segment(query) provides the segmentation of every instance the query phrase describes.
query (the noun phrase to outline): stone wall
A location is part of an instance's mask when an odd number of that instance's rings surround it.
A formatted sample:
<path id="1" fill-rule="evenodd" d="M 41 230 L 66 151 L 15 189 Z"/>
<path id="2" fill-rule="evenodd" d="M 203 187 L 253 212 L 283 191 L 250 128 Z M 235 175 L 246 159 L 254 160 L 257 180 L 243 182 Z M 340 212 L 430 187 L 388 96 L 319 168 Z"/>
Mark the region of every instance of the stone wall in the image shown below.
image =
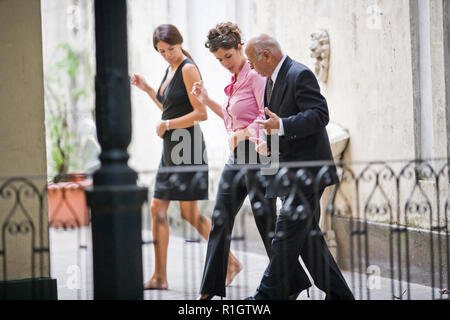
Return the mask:
<path id="1" fill-rule="evenodd" d="M 447 157 L 448 143 L 448 100 L 445 87 L 445 60 L 449 53 L 444 47 L 444 33 L 445 9 L 442 1 L 428 1 L 406 0 L 396 1 L 384 0 L 362 1 L 354 0 L 332 1 L 279 1 L 267 0 L 263 1 L 249 1 L 249 30 L 251 35 L 263 32 L 269 33 L 278 39 L 285 53 L 314 70 L 314 61 L 310 56 L 311 34 L 324 29 L 329 33 L 330 51 L 328 81 L 321 84 L 322 92 L 328 101 L 331 120 L 349 131 L 350 143 L 345 155 L 344 161 L 355 162 L 350 167 L 357 176 L 365 167 L 355 163 L 361 160 L 370 161 Z M 362 216 L 364 205 L 373 195 L 373 182 L 359 184 L 359 197 L 361 212 L 357 211 L 354 185 L 343 185 L 342 189 L 353 206 L 352 214 Z M 390 203 L 395 203 L 395 180 L 384 183 L 383 187 Z M 408 162 L 401 161 L 387 163 L 398 175 L 400 170 Z M 413 188 L 403 187 L 399 202 L 404 204 Z M 430 199 L 436 199 L 436 184 L 429 178 L 431 185 L 428 189 Z M 425 217 L 415 217 L 414 224 L 429 227 Z M 389 216 L 369 216 L 370 220 L 389 222 Z M 429 163 L 437 172 L 445 162 L 440 161 Z M 439 187 L 442 193 L 447 194 L 448 186 L 443 182 Z M 405 214 L 395 210 L 394 216 Z"/>
<path id="2" fill-rule="evenodd" d="M 0 194 L 0 225 L 3 237 L 0 241 L 0 250 L 4 252 L 4 256 L 0 256 L 0 280 L 11 280 L 49 276 L 49 254 L 32 254 L 32 248 L 48 248 L 48 220 L 43 218 L 43 226 L 39 222 L 39 215 L 46 206 L 46 198 L 42 203 L 30 187 L 23 183 L 18 184 L 22 187 L 15 189 L 4 177 L 19 176 L 37 176 L 41 178 L 31 181 L 41 191 L 46 186 L 46 153 L 42 49 L 40 1 L 31 0 L 2 0 L 0 4 L 0 20 L 5 27 L 0 29 L 0 103 L 2 113 L 0 120 Z M 5 278 L 3 264 L 6 258 L 7 273 Z M 35 267 L 33 272 L 33 257 Z"/>
<path id="3" fill-rule="evenodd" d="M 448 50 L 444 45 L 444 9 L 442 1 L 392 0 L 344 0 L 340 1 L 278 0 L 235 0 L 219 1 L 197 0 L 133 0 L 128 2 L 129 29 L 128 34 L 130 75 L 135 72 L 143 75 L 156 90 L 168 65 L 153 48 L 152 33 L 155 27 L 163 23 L 175 23 L 184 37 L 184 48 L 191 53 L 200 69 L 209 94 L 221 103 L 224 99 L 223 88 L 231 76 L 203 45 L 209 29 L 219 22 L 231 20 L 239 24 L 246 39 L 261 32 L 269 33 L 278 39 L 285 53 L 313 69 L 315 60 L 310 56 L 311 34 L 323 29 L 329 33 L 330 53 L 328 81 L 321 84 L 322 91 L 328 101 L 331 121 L 348 130 L 351 142 L 345 153 L 345 161 L 409 159 L 420 157 L 445 157 L 448 149 L 448 111 L 445 84 L 445 67 L 448 63 Z M 154 172 L 160 160 L 162 142 L 154 132 L 161 113 L 148 96 L 136 88 L 132 89 L 133 140 L 129 148 L 131 166 L 141 172 Z M 210 166 L 220 170 L 228 154 L 225 132 L 222 121 L 211 111 L 208 120 L 201 123 L 205 138 Z M 54 30 L 54 37 L 64 37 L 60 30 Z M 367 198 L 371 187 L 361 193 Z M 143 179 L 142 183 L 151 184 L 151 180 Z M 210 190 L 210 198 L 214 199 L 214 192 Z M 351 196 L 352 192 L 348 187 L 347 191 Z M 401 165 L 394 163 L 396 169 Z"/>

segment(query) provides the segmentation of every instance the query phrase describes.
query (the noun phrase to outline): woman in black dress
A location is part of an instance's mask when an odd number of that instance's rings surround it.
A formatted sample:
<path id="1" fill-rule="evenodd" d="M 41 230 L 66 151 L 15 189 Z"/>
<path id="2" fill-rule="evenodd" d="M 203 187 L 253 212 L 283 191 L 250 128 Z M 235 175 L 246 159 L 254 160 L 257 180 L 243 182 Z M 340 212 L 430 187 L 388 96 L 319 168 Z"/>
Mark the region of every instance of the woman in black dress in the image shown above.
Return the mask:
<path id="1" fill-rule="evenodd" d="M 147 84 L 144 78 L 137 74 L 132 75 L 131 83 L 148 94 L 162 112 L 161 122 L 157 126 L 157 135 L 163 139 L 163 151 L 160 164 L 156 178 L 154 196 L 151 205 L 153 238 L 155 242 L 155 270 L 153 276 L 144 285 L 144 289 L 168 289 L 166 268 L 169 233 L 167 218 L 167 211 L 171 200 L 179 200 L 182 217 L 198 230 L 204 239 L 208 239 L 211 227 L 211 222 L 198 211 L 198 200 L 208 200 L 208 169 L 206 159 L 205 145 L 202 132 L 197 122 L 207 120 L 207 113 L 205 105 L 201 103 L 190 93 L 193 84 L 201 79 L 199 71 L 189 54 L 182 47 L 183 38 L 175 26 L 168 24 L 157 26 L 153 34 L 153 46 L 169 64 L 164 77 L 157 92 Z M 229 269 L 233 270 L 234 266 L 240 265 L 236 258 L 230 253 Z M 184 171 L 175 169 L 194 165 L 198 166 L 195 171 Z"/>

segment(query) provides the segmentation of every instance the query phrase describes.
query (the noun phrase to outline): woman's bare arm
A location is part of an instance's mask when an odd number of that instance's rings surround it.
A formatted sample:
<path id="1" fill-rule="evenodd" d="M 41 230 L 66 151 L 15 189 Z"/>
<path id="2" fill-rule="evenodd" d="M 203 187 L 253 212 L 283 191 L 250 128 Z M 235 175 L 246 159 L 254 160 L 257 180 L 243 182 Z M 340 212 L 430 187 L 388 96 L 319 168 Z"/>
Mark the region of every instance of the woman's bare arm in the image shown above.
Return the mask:
<path id="1" fill-rule="evenodd" d="M 156 91 L 150 86 L 147 83 L 143 77 L 137 74 L 134 74 L 131 79 L 131 84 L 134 85 L 140 89 L 148 94 L 153 101 L 162 112 L 163 108 L 163 107 L 156 97 Z"/>

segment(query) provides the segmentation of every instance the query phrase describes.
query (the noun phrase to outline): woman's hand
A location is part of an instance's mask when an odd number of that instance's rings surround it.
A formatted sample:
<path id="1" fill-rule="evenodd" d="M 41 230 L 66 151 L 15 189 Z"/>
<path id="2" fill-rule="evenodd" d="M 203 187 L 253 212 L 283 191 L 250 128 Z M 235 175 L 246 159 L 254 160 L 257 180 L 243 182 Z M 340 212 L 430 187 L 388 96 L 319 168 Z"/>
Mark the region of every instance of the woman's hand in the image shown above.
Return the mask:
<path id="1" fill-rule="evenodd" d="M 268 149 L 267 142 L 259 138 L 256 138 L 250 137 L 249 140 L 255 143 L 255 151 L 260 154 L 264 156 L 268 156 L 270 155 L 270 151 Z"/>
<path id="2" fill-rule="evenodd" d="M 138 74 L 133 74 L 133 76 L 131 78 L 131 84 L 135 86 L 144 91 L 147 91 L 150 87 L 146 82 L 144 78 Z"/>
<path id="3" fill-rule="evenodd" d="M 156 96 L 157 95 L 155 90 L 150 86 L 147 83 L 143 77 L 137 74 L 133 74 L 130 81 L 132 85 L 136 86 L 137 87 L 147 93 L 161 111 L 163 110 L 163 106 Z"/>
<path id="4" fill-rule="evenodd" d="M 199 81 L 194 83 L 192 89 L 191 94 L 200 102 L 205 105 L 209 104 L 207 102 L 208 98 L 209 99 L 207 91 L 203 84 L 203 81 L 201 80 Z"/>
<path id="5" fill-rule="evenodd" d="M 249 139 L 249 132 L 247 128 L 240 130 L 229 134 L 228 142 L 230 151 L 231 151 L 232 153 L 239 143 L 240 142 L 244 140 Z"/>
<path id="6" fill-rule="evenodd" d="M 236 133 L 234 132 L 230 134 L 228 138 L 228 142 L 230 151 L 233 152 L 234 150 L 237 146 L 239 141 L 238 142 L 238 137 Z"/>
<path id="7" fill-rule="evenodd" d="M 166 122 L 164 121 L 160 121 L 157 126 L 156 129 L 157 135 L 161 138 L 163 138 L 164 135 L 167 130 Z"/>

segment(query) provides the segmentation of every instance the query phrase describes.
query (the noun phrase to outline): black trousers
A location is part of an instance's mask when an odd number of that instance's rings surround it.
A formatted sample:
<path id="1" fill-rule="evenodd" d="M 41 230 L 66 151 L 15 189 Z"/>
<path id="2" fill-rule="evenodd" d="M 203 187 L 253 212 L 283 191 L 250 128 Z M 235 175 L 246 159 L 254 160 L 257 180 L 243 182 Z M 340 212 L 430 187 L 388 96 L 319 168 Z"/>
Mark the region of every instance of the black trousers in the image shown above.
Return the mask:
<path id="1" fill-rule="evenodd" d="M 200 290 L 201 294 L 207 294 L 226 297 L 226 291 L 225 284 L 230 246 L 232 230 L 235 218 L 248 194 L 250 200 L 255 221 L 269 258 L 271 257 L 271 244 L 275 230 L 276 216 L 276 199 L 269 199 L 265 198 L 265 189 L 262 183 L 258 178 L 256 171 L 247 171 L 244 175 L 231 165 L 227 164 L 224 168 L 221 175 L 219 186 L 212 218 L 212 225 L 208 241 L 206 258 L 202 282 Z M 289 278 L 291 282 L 290 290 L 289 294 L 298 293 L 311 286 L 311 282 L 297 259 L 297 263 L 293 264 L 293 271 Z"/>
<path id="2" fill-rule="evenodd" d="M 316 286 L 326 293 L 326 299 L 346 299 L 353 300 L 354 297 L 329 250 L 319 227 L 320 211 L 320 199 L 324 189 L 315 194 L 313 193 L 281 197 L 282 207 L 276 221 L 276 236 L 272 243 L 272 255 L 268 266 L 265 271 L 260 284 L 255 295 L 255 299 L 287 299 L 290 289 L 290 271 L 294 270 L 300 255 Z"/>

